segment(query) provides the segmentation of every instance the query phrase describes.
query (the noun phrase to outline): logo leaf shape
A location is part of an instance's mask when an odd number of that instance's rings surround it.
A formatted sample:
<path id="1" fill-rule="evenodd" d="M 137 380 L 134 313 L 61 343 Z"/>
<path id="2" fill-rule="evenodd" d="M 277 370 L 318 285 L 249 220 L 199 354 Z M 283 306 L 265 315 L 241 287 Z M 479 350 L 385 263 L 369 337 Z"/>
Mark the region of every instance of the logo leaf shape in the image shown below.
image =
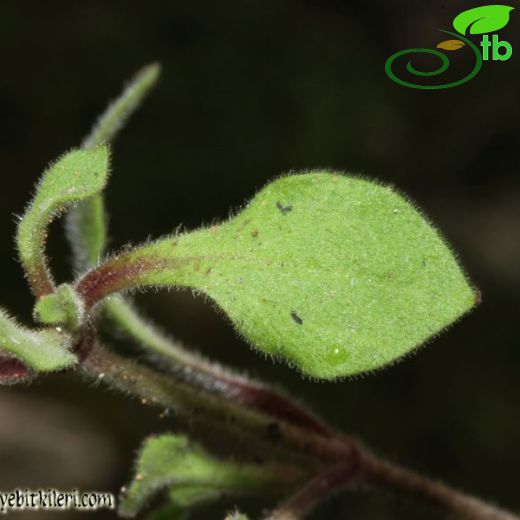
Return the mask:
<path id="1" fill-rule="evenodd" d="M 453 24 L 454 28 L 461 34 L 466 34 L 469 28 L 469 34 L 483 34 L 498 31 L 507 25 L 509 21 L 510 13 L 515 7 L 504 5 L 488 5 L 478 7 L 468 10 L 462 12 L 454 19 Z"/>
<path id="2" fill-rule="evenodd" d="M 453 51 L 458 50 L 465 46 L 464 42 L 460 40 L 453 39 L 451 40 L 446 40 L 437 44 L 436 48 L 442 49 L 448 51 Z"/>

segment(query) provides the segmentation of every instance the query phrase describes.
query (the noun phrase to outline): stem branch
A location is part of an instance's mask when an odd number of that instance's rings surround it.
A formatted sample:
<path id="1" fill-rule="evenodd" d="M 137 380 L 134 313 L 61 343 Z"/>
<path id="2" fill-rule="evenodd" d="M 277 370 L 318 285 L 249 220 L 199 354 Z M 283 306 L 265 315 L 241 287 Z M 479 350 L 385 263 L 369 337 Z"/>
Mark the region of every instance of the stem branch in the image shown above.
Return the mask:
<path id="1" fill-rule="evenodd" d="M 259 383 L 203 358 L 192 351 L 188 350 L 177 342 L 173 341 L 140 315 L 127 300 L 117 294 L 104 304 L 104 311 L 123 331 L 150 351 L 159 355 L 160 359 L 165 361 L 175 377 L 190 383 L 210 393 L 219 395 L 242 405 L 313 431 L 324 436 L 333 435 L 333 430 L 301 405 L 263 384 Z"/>
<path id="2" fill-rule="evenodd" d="M 195 423 L 201 423 L 224 430 L 241 438 L 245 436 L 257 441 L 261 441 L 290 455 L 295 455 L 312 460 L 315 464 L 322 465 L 327 461 L 348 460 L 355 452 L 353 445 L 346 437 L 329 437 L 301 427 L 287 420 L 279 419 L 229 400 L 221 396 L 211 394 L 187 382 L 178 380 L 174 377 L 158 373 L 105 349 L 99 345 L 95 345 L 81 365 L 83 372 L 95 380 L 104 381 L 119 390 L 140 397 L 144 404 L 153 404 L 172 409 L 179 415 Z"/>
<path id="3" fill-rule="evenodd" d="M 267 520 L 297 520 L 302 518 L 323 501 L 328 498 L 331 494 L 339 491 L 358 476 L 360 468 L 360 459 L 358 458 L 346 464 L 343 463 L 328 469 L 313 479 L 298 492 L 269 515 Z"/>
<path id="4" fill-rule="evenodd" d="M 305 459 L 320 472 L 300 491 L 274 512 L 269 520 L 295 520 L 301 518 L 311 509 L 334 493 L 349 484 L 354 478 L 371 486 L 427 503 L 451 514 L 456 518 L 476 520 L 519 520 L 518 516 L 508 512 L 406 469 L 381 460 L 360 447 L 349 438 L 337 433 L 326 435 L 310 430 L 285 419 L 275 418 L 218 395 L 213 395 L 187 382 L 155 372 L 105 349 L 99 345 L 95 345 L 82 363 L 83 372 L 93 379 L 105 381 L 115 388 L 140 397 L 144 402 L 174 409 L 183 418 L 222 429 L 238 437 L 244 437 L 263 442 L 290 455 Z"/>
<path id="5" fill-rule="evenodd" d="M 444 484 L 401 467 L 379 459 L 370 454 L 365 453 L 362 462 L 364 477 L 364 481 L 375 486 L 400 495 L 420 500 L 450 513 L 456 518 L 471 520 L 519 520 L 518 516 L 503 510 L 481 500 L 458 491 Z"/>

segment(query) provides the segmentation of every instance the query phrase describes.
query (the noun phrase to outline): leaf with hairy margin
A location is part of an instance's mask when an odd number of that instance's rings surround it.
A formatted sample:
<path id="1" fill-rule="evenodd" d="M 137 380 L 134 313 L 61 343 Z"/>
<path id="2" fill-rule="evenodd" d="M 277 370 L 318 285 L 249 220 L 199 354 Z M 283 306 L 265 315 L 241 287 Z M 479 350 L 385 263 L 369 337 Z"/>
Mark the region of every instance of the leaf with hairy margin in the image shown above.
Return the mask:
<path id="1" fill-rule="evenodd" d="M 76 287 L 89 305 L 113 292 L 135 287 L 156 286 L 183 286 L 190 287 L 212 298 L 231 319 L 241 334 L 256 347 L 265 353 L 284 359 L 310 376 L 328 379 L 374 370 L 393 362 L 422 344 L 458 319 L 475 305 L 477 298 L 452 252 L 436 230 L 412 204 L 392 188 L 359 178 L 324 172 L 315 172 L 283 177 L 266 186 L 241 212 L 223 224 L 159 240 L 115 257 L 85 276 Z"/>
<path id="2" fill-rule="evenodd" d="M 105 186 L 108 178 L 109 164 L 109 152 L 107 146 L 102 146 L 89 150 L 73 150 L 60 158 L 45 171 L 34 196 L 19 224 L 16 237 L 19 254 L 22 264 L 34 291 L 39 296 L 47 294 L 54 290 L 54 285 L 46 264 L 44 252 L 48 225 L 57 214 L 72 204 L 90 197 L 100 192 Z"/>

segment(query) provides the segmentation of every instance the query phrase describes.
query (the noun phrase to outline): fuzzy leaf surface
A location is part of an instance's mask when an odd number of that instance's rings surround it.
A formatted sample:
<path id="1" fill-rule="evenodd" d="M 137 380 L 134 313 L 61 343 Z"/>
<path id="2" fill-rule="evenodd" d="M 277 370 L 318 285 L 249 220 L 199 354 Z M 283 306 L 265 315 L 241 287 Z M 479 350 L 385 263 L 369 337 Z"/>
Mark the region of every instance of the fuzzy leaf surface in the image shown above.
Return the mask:
<path id="1" fill-rule="evenodd" d="M 62 210 L 74 203 L 88 198 L 100 192 L 104 187 L 108 178 L 108 171 L 109 153 L 107 147 L 102 146 L 91 150 L 74 150 L 64 155 L 44 172 L 33 199 L 19 224 L 17 234 L 17 243 L 19 255 L 30 282 L 38 295 L 47 294 L 53 290 L 53 283 L 47 269 L 43 251 L 46 239 L 47 228 L 51 220 Z"/>
<path id="2" fill-rule="evenodd" d="M 230 318 L 242 335 L 253 345 L 265 353 L 284 359 L 308 375 L 329 379 L 377 369 L 407 354 L 459 318 L 475 304 L 475 295 L 451 251 L 435 229 L 413 205 L 393 189 L 363 179 L 336 174 L 317 172 L 283 177 L 266 186 L 241 212 L 223 224 L 160 240 L 115 258 L 80 283 L 79 290 L 94 299 L 101 297 L 96 291 L 108 293 L 131 287 L 158 285 L 191 287 L 212 298 Z"/>

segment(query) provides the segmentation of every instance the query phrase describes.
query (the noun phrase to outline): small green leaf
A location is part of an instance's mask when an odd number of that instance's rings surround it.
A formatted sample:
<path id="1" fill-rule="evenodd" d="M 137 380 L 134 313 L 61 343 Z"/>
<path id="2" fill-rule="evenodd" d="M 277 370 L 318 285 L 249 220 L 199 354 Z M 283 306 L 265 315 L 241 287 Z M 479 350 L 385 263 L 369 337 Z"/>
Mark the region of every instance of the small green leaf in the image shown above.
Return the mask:
<path id="1" fill-rule="evenodd" d="M 226 312 L 243 336 L 264 352 L 286 360 L 311 376 L 328 379 L 376 369 L 394 361 L 423 343 L 456 320 L 475 305 L 475 296 L 451 251 L 433 227 L 412 204 L 391 188 L 357 178 L 320 172 L 283 177 L 265 187 L 242 212 L 221 225 L 161 240 L 121 255 L 85 276 L 77 288 L 90 303 L 113 291 L 147 285 L 189 286 L 209 296 Z"/>
<path id="2" fill-rule="evenodd" d="M 17 234 L 17 245 L 21 261 L 31 285 L 36 295 L 41 296 L 54 291 L 54 283 L 47 267 L 43 250 L 46 240 L 47 228 L 51 220 L 64 209 L 74 203 L 88 198 L 100 192 L 105 186 L 108 176 L 109 151 L 107 147 L 103 146 L 90 150 L 75 150 L 66 154 L 46 170 L 37 188 L 36 193 L 25 214 L 19 224 Z"/>
<path id="3" fill-rule="evenodd" d="M 37 302 L 34 309 L 34 316 L 35 320 L 41 323 L 49 325 L 63 325 L 69 330 L 75 330 L 85 323 L 85 312 L 83 303 L 77 294 L 70 285 L 62 284 L 56 289 L 54 293 L 41 297 Z"/>
<path id="4" fill-rule="evenodd" d="M 507 25 L 509 21 L 510 13 L 515 7 L 504 5 L 486 5 L 467 10 L 461 13 L 454 19 L 453 24 L 454 28 L 461 34 L 465 35 L 468 29 L 470 34 L 482 34 L 494 32 L 499 30 Z"/>
<path id="5" fill-rule="evenodd" d="M 248 493 L 261 491 L 282 492 L 291 488 L 305 476 L 299 470 L 270 465 L 251 465 L 220 461 L 182 435 L 164 435 L 148 439 L 145 443 L 138 459 L 135 478 L 125 495 L 120 499 L 119 512 L 123 517 L 133 517 L 142 509 L 146 502 L 161 490 L 169 489 L 169 497 L 178 512 L 199 502 L 220 496 L 223 493 Z"/>
<path id="6" fill-rule="evenodd" d="M 71 345 L 71 336 L 54 329 L 46 329 L 35 331 L 20 326 L 0 308 L 0 349 L 10 353 L 34 370 L 40 372 L 48 372 L 67 368 L 75 364 L 77 360 L 75 356 L 69 349 Z"/>

